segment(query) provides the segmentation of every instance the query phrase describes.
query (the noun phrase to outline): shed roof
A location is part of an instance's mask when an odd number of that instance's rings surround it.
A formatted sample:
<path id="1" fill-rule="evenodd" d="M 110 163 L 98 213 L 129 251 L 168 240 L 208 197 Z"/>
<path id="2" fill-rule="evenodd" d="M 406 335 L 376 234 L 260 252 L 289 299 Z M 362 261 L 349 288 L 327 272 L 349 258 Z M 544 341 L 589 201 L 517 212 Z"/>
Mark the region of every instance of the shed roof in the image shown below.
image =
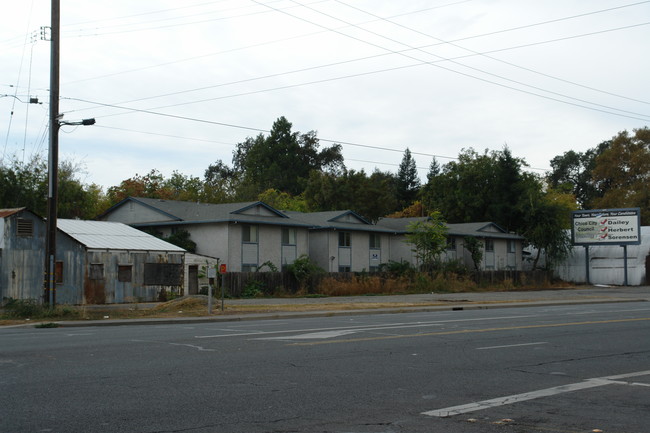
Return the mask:
<path id="1" fill-rule="evenodd" d="M 57 228 L 88 248 L 93 249 L 111 249 L 137 251 L 155 251 L 178 252 L 185 252 L 184 249 L 124 224 L 115 222 L 91 221 L 64 219 L 57 220 Z"/>
<path id="2" fill-rule="evenodd" d="M 4 218 L 13 215 L 22 211 L 26 209 L 25 207 L 21 207 L 21 208 L 0 209 L 0 218 Z"/>

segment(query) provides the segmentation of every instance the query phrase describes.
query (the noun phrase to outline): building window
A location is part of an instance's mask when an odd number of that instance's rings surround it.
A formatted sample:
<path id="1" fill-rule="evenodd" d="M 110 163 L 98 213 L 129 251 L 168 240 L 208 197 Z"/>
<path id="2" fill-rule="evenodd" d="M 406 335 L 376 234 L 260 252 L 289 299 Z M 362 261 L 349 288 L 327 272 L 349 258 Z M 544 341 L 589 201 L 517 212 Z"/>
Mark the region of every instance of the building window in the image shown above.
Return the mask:
<path id="1" fill-rule="evenodd" d="M 132 282 L 132 265 L 118 265 L 118 281 L 121 282 L 125 282 L 129 283 Z"/>
<path id="2" fill-rule="evenodd" d="M 350 232 L 339 232 L 339 247 L 350 247 L 351 245 L 351 236 Z M 342 271 L 340 272 L 345 272 L 343 271 Z"/>
<path id="3" fill-rule="evenodd" d="M 16 235 L 24 237 L 29 237 L 33 236 L 33 220 L 18 218 L 16 228 Z"/>
<path id="4" fill-rule="evenodd" d="M 145 263 L 144 268 L 144 285 L 151 285 L 174 286 L 181 286 L 183 282 L 183 268 L 182 264 L 164 263 Z"/>
<path id="5" fill-rule="evenodd" d="M 450 251 L 456 251 L 456 238 L 452 237 L 448 237 L 447 240 L 447 242 L 446 249 Z"/>
<path id="6" fill-rule="evenodd" d="M 242 272 L 256 272 L 257 270 L 257 265 L 247 264 L 243 264 L 242 267 Z"/>
<path id="7" fill-rule="evenodd" d="M 509 240 L 508 243 L 508 253 L 516 253 L 516 244 L 514 240 Z"/>
<path id="8" fill-rule="evenodd" d="M 296 229 L 294 228 L 282 228 L 282 244 L 285 245 L 296 245 Z"/>
<path id="9" fill-rule="evenodd" d="M 380 234 L 376 233 L 370 233 L 369 238 L 369 248 L 374 249 L 380 249 L 381 247 L 381 238 Z"/>
<path id="10" fill-rule="evenodd" d="M 339 272 L 351 272 L 351 267 L 349 266 L 339 266 Z"/>
<path id="11" fill-rule="evenodd" d="M 494 240 L 492 239 L 485 239 L 485 251 L 488 252 L 494 252 Z"/>
<path id="12" fill-rule="evenodd" d="M 242 227 L 242 241 L 246 243 L 258 243 L 258 227 L 255 225 L 244 224 Z"/>
<path id="13" fill-rule="evenodd" d="M 89 279 L 94 280 L 103 280 L 104 278 L 104 265 L 102 264 L 90 264 L 89 271 Z"/>
<path id="14" fill-rule="evenodd" d="M 55 264 L 55 283 L 58 284 L 63 284 L 63 262 L 61 261 L 56 261 Z"/>

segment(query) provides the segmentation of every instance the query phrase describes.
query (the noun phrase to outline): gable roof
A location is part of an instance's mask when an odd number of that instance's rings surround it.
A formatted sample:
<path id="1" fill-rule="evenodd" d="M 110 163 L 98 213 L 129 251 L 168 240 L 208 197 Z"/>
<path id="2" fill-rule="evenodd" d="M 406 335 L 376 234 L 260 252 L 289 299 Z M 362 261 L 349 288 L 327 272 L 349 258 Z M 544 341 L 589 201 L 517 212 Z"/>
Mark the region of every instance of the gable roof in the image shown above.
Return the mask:
<path id="1" fill-rule="evenodd" d="M 20 207 L 22 208 L 16 208 L 0 209 L 0 218 L 3 218 L 8 217 L 21 212 L 27 208 L 24 207 Z"/>
<path id="2" fill-rule="evenodd" d="M 216 204 L 146 198 L 129 197 L 106 211 L 100 218 L 128 202 L 134 202 L 153 210 L 166 217 L 166 221 L 139 221 L 130 225 L 137 226 L 175 225 L 203 223 L 233 222 L 298 226 L 308 225 L 301 221 L 292 220 L 284 213 L 261 201 Z"/>
<path id="3" fill-rule="evenodd" d="M 509 233 L 493 222 L 472 222 L 470 223 L 446 223 L 448 230 L 447 234 L 453 236 L 472 236 L 480 238 L 519 239 L 524 239 L 524 237 L 513 233 Z M 413 217 L 409 218 L 383 218 L 379 220 L 377 224 L 394 230 L 401 233 L 408 233 L 408 225 L 414 222 L 427 221 L 431 218 L 428 217 Z"/>
<path id="4" fill-rule="evenodd" d="M 69 219 L 58 219 L 57 224 L 58 229 L 86 247 L 90 249 L 111 249 L 135 251 L 155 251 L 178 252 L 185 252 L 185 250 L 175 245 L 169 243 L 125 224 L 114 222 L 73 220 Z"/>
<path id="5" fill-rule="evenodd" d="M 305 222 L 310 225 L 311 229 L 318 230 L 323 230 L 332 229 L 336 230 L 359 231 L 388 232 L 394 231 L 384 227 L 373 224 L 352 210 L 341 210 L 337 211 L 330 211 L 305 213 L 296 211 L 288 211 L 285 213 L 293 219 Z"/>

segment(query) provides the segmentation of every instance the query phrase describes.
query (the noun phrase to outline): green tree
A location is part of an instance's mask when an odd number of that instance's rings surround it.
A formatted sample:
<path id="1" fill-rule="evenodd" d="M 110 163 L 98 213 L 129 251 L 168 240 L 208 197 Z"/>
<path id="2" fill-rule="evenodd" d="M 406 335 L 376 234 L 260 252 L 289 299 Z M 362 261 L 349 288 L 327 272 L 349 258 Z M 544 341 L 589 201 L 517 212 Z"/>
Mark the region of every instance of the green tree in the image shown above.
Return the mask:
<path id="1" fill-rule="evenodd" d="M 601 195 L 592 202 L 594 208 L 612 208 L 639 207 L 641 211 L 641 221 L 642 225 L 650 224 L 650 129 L 646 128 L 637 129 L 631 134 L 626 131 L 621 132 L 611 140 L 610 145 L 596 157 L 592 175 L 593 180 Z"/>
<path id="2" fill-rule="evenodd" d="M 0 165 L 0 208 L 26 207 L 39 215 L 45 217 L 47 213 L 47 199 L 48 183 L 47 162 L 41 157 L 37 155 L 24 163 L 14 158 L 7 163 Z M 97 215 L 102 207 L 104 200 L 104 196 L 100 187 L 94 184 L 85 184 L 79 179 L 84 170 L 81 165 L 64 160 L 60 162 L 58 172 L 58 200 L 57 217 L 62 218 L 75 218 L 90 219 Z"/>
<path id="3" fill-rule="evenodd" d="M 401 208 L 405 208 L 414 202 L 421 187 L 418 175 L 416 163 L 412 156 L 409 148 L 406 148 L 397 173 L 396 182 L 398 203 Z"/>
<path id="4" fill-rule="evenodd" d="M 512 156 L 507 148 L 502 151 L 485 152 L 481 155 L 472 149 L 463 150 L 456 161 L 447 163 L 438 175 L 431 176 L 422 198 L 425 208 L 438 210 L 444 214 L 449 222 L 454 223 L 485 221 L 492 221 L 509 231 L 517 231 L 521 229 L 523 218 L 523 201 L 527 196 L 528 191 L 543 188 L 533 174 L 524 172 L 525 162 Z"/>
<path id="5" fill-rule="evenodd" d="M 483 243 L 477 238 L 473 236 L 468 236 L 463 239 L 463 248 L 469 252 L 476 271 L 480 270 L 480 265 L 482 261 L 483 255 Z"/>
<path id="6" fill-rule="evenodd" d="M 173 191 L 165 186 L 165 177 L 159 171 L 152 169 L 149 173 L 143 176 L 138 174 L 131 178 L 122 181 L 119 185 L 108 188 L 107 195 L 109 202 L 113 205 L 129 197 L 155 198 L 162 199 L 173 199 Z"/>
<path id="7" fill-rule="evenodd" d="M 550 187 L 569 193 L 574 195 L 581 208 L 588 209 L 592 207 L 592 203 L 597 199 L 602 196 L 602 192 L 597 187 L 592 177 L 592 173 L 594 169 L 597 157 L 607 149 L 611 145 L 611 141 L 604 141 L 594 148 L 590 149 L 583 153 L 571 150 L 566 152 L 562 155 L 554 157 L 550 162 L 552 169 L 547 177 L 547 181 Z"/>
<path id="8" fill-rule="evenodd" d="M 0 165 L 0 208 L 9 208 L 26 207 L 40 215 L 45 216 L 47 207 L 47 166 L 45 162 L 42 158 L 36 156 L 24 163 L 14 158 Z"/>
<path id="9" fill-rule="evenodd" d="M 372 221 L 376 221 L 380 217 L 396 211 L 398 207 L 395 190 L 395 182 L 392 174 L 375 170 L 369 177 L 364 170 L 344 170 L 343 174 L 337 174 L 312 171 L 305 190 L 304 196 L 309 208 L 313 211 L 339 210 L 350 209 Z"/>
<path id="10" fill-rule="evenodd" d="M 255 196 L 266 189 L 275 189 L 296 196 L 303 192 L 312 170 L 335 173 L 343 168 L 343 158 L 341 152 L 341 146 L 337 144 L 319 151 L 319 141 L 314 130 L 304 134 L 291 131 L 292 125 L 285 117 L 281 117 L 274 122 L 268 137 L 261 134 L 254 138 L 248 138 L 242 143 L 238 144 L 233 157 L 234 170 L 240 174 L 242 180 L 241 193 Z"/>
<path id="11" fill-rule="evenodd" d="M 556 264 L 567 258 L 571 250 L 571 242 L 569 234 L 571 212 L 577 208 L 574 196 L 557 190 L 550 189 L 545 192 L 540 193 L 536 196 L 530 197 L 526 211 L 525 230 L 521 233 L 529 244 L 536 248 L 537 253 L 533 260 L 533 269 L 537 269 L 540 257 L 543 253 L 546 258 L 547 268 L 551 269 Z"/>
<path id="12" fill-rule="evenodd" d="M 191 241 L 191 236 L 189 232 L 185 230 L 180 230 L 166 237 L 162 237 L 163 240 L 172 244 L 180 247 L 186 250 L 191 253 L 195 253 L 197 245 L 192 239 Z"/>
<path id="13" fill-rule="evenodd" d="M 406 236 L 407 242 L 413 245 L 413 250 L 419 261 L 421 269 L 429 271 L 434 268 L 441 253 L 445 250 L 447 243 L 447 227 L 441 213 L 439 212 L 433 212 L 427 221 L 417 221 L 410 224 L 407 227 L 408 232 Z"/>
<path id="14" fill-rule="evenodd" d="M 101 188 L 97 184 L 84 185 L 78 177 L 83 171 L 82 167 L 69 161 L 64 161 L 60 163 L 58 173 L 58 207 L 57 214 L 59 218 L 88 219 L 93 219 L 101 212 L 101 208 L 104 201 L 104 195 Z"/>
<path id="15" fill-rule="evenodd" d="M 221 160 L 217 160 L 215 163 L 210 165 L 204 172 L 204 201 L 210 203 L 221 203 L 234 201 L 237 193 L 237 190 L 241 182 L 240 176 L 235 169 L 228 166 Z"/>
<path id="16" fill-rule="evenodd" d="M 292 196 L 287 193 L 272 189 L 268 189 L 258 195 L 258 200 L 263 202 L 279 210 L 288 211 L 309 212 L 309 208 L 306 201 L 302 195 L 295 197 Z"/>

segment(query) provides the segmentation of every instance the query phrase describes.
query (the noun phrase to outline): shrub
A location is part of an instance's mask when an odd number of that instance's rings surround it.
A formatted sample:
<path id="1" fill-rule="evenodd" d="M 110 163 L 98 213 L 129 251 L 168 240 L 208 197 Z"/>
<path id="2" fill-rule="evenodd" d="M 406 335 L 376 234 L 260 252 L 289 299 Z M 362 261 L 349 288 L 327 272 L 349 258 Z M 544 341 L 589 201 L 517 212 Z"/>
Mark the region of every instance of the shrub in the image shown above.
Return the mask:
<path id="1" fill-rule="evenodd" d="M 253 280 L 248 282 L 244 288 L 241 295 L 242 298 L 255 298 L 263 296 L 264 283 L 260 281 Z"/>
<path id="2" fill-rule="evenodd" d="M 57 318 L 72 318 L 79 317 L 79 312 L 72 307 L 58 305 L 53 308 L 40 304 L 36 299 L 8 299 L 4 306 L 4 316 L 10 318 L 22 319 Z"/>
<path id="3" fill-rule="evenodd" d="M 310 281 L 315 277 L 326 272 L 312 262 L 307 255 L 300 255 L 293 263 L 286 266 L 287 272 L 293 276 L 298 281 L 299 287 L 299 291 L 303 292 L 313 288 L 309 286 Z"/>

